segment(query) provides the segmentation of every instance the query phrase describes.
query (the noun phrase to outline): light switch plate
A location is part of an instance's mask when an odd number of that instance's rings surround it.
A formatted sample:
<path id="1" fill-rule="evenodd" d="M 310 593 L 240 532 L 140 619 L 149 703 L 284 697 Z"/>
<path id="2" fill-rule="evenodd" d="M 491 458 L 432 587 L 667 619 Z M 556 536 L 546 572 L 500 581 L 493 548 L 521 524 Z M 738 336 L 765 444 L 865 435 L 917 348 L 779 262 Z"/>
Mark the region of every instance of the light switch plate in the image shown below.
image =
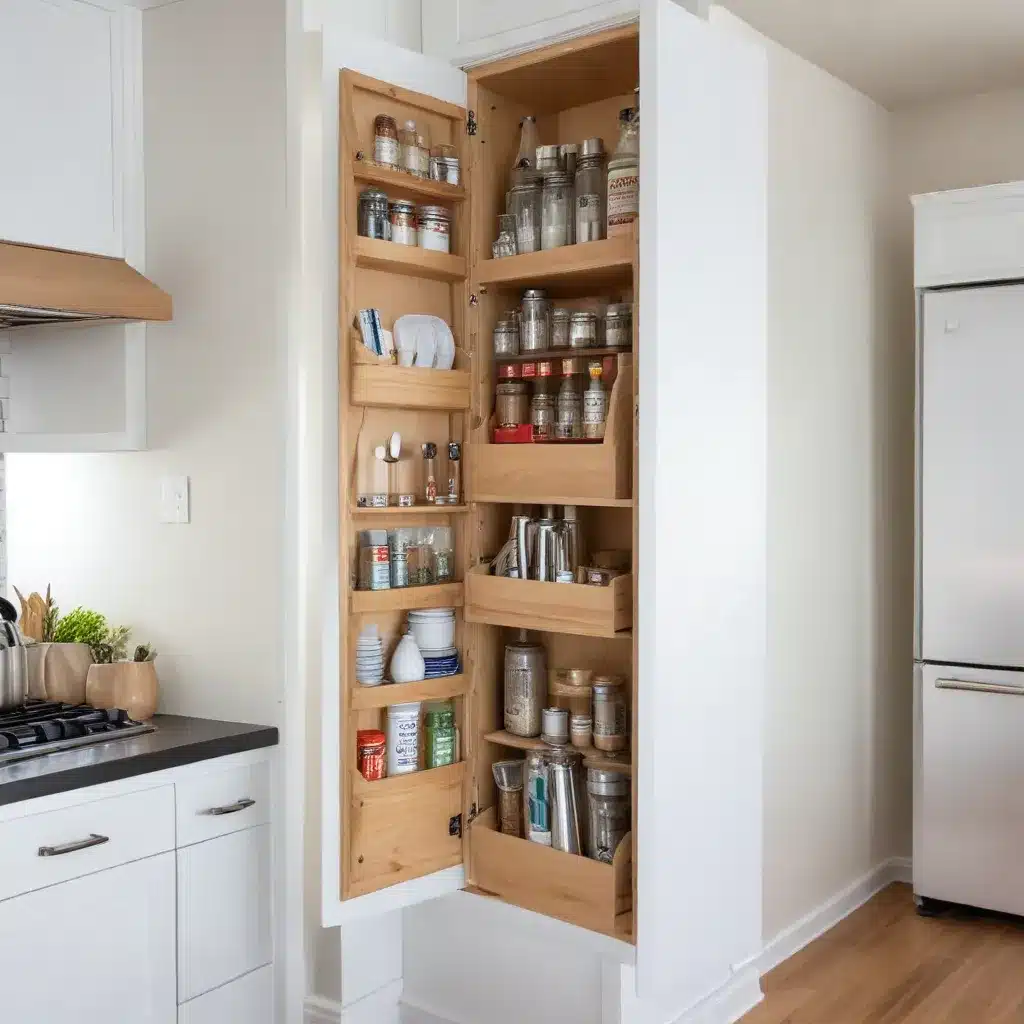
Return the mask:
<path id="1" fill-rule="evenodd" d="M 160 519 L 161 523 L 178 524 L 186 524 L 190 522 L 190 505 L 189 482 L 188 476 L 175 476 L 161 478 L 160 505 Z"/>

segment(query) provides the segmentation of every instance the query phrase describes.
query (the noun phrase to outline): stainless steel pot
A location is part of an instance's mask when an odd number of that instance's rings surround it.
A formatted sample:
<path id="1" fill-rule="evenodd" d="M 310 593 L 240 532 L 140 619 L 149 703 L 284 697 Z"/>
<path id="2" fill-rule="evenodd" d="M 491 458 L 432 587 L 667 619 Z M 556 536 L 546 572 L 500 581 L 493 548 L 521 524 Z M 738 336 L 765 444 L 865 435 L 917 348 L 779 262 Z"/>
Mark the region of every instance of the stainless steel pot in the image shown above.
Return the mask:
<path id="1" fill-rule="evenodd" d="M 15 626 L 4 622 L 4 627 L 0 632 L 0 712 L 15 710 L 23 706 L 27 698 L 27 682 L 28 678 L 27 653 Z"/>

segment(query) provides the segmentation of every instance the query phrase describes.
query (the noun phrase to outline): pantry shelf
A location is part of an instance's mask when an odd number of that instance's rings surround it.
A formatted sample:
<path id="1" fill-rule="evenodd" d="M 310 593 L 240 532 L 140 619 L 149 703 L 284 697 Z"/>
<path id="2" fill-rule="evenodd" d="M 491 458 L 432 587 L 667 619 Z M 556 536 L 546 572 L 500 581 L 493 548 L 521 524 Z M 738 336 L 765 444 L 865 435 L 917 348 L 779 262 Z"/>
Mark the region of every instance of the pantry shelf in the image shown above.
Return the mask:
<path id="1" fill-rule="evenodd" d="M 454 505 L 422 505 L 409 506 L 367 507 L 354 507 L 349 510 L 352 518 L 381 519 L 399 518 L 406 519 L 414 519 L 426 516 L 432 518 L 464 513 L 469 510 L 469 506 L 464 504 Z"/>
<path id="2" fill-rule="evenodd" d="M 402 703 L 444 699 L 463 695 L 468 691 L 469 677 L 463 673 L 445 677 L 401 684 L 397 683 L 385 683 L 375 686 L 355 685 L 351 691 L 350 704 L 353 710 L 368 710 L 382 708 Z"/>
<path id="3" fill-rule="evenodd" d="M 464 410 L 470 407 L 470 373 L 465 370 L 445 370 L 416 367 L 403 367 L 386 363 L 357 363 L 351 367 L 351 401 L 353 405 L 388 408 L 454 410 Z"/>
<path id="4" fill-rule="evenodd" d="M 541 287 L 556 297 L 576 294 L 589 294 L 605 290 L 630 287 L 636 244 L 632 235 L 628 235 L 503 258 L 483 260 L 476 264 L 475 279 L 477 284 L 512 288 Z"/>
<path id="5" fill-rule="evenodd" d="M 367 613 L 382 613 L 394 611 L 449 607 L 461 607 L 464 602 L 464 587 L 462 583 L 450 583 L 425 586 L 407 587 L 375 591 L 365 590 L 351 591 L 351 609 L 354 614 Z"/>
<path id="6" fill-rule="evenodd" d="M 586 768 L 620 772 L 626 775 L 632 776 L 632 765 L 629 753 L 611 754 L 593 747 L 584 748 L 566 747 L 583 755 Z M 551 750 L 552 746 L 538 737 L 534 738 L 519 737 L 505 731 L 501 730 L 485 734 L 484 739 L 501 746 L 522 750 Z"/>
<path id="7" fill-rule="evenodd" d="M 368 781 L 358 772 L 354 775 L 353 788 L 355 794 L 365 797 L 378 797 L 404 795 L 451 786 L 462 781 L 465 769 L 465 762 L 459 762 L 451 765 Z"/>
<path id="8" fill-rule="evenodd" d="M 463 257 L 392 242 L 358 236 L 355 240 L 356 266 L 363 268 L 451 282 L 464 281 L 467 271 L 467 260 Z"/>
<path id="9" fill-rule="evenodd" d="M 357 181 L 379 187 L 388 192 L 391 198 L 431 199 L 441 202 L 452 203 L 463 202 L 467 196 L 464 188 L 443 182 L 419 178 L 405 172 L 394 170 L 363 161 L 352 159 L 352 174 Z"/>

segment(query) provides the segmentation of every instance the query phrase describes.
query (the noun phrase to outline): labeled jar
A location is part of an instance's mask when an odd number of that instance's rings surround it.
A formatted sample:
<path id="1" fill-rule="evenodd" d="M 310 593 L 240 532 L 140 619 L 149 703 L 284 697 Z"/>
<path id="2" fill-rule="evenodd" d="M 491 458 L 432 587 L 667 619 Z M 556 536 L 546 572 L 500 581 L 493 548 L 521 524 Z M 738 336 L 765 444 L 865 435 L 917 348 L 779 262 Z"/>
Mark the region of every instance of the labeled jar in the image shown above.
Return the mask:
<path id="1" fill-rule="evenodd" d="M 597 346 L 597 316 L 594 312 L 578 311 L 571 314 L 569 322 L 569 347 L 575 349 L 588 348 Z"/>
<path id="2" fill-rule="evenodd" d="M 391 777 L 418 771 L 420 762 L 420 701 L 388 706 L 387 719 L 387 776 Z"/>
<path id="3" fill-rule="evenodd" d="M 400 150 L 397 121 L 388 114 L 380 114 L 375 117 L 374 124 L 374 161 L 377 165 L 396 170 L 400 168 Z"/>
<path id="4" fill-rule="evenodd" d="M 428 250 L 449 253 L 450 249 L 451 217 L 450 213 L 445 207 L 429 205 L 423 205 L 418 208 L 418 243 L 420 247 Z"/>
<path id="5" fill-rule="evenodd" d="M 541 250 L 549 250 L 569 244 L 570 238 L 568 226 L 574 210 L 572 179 L 565 172 L 555 171 L 544 175 L 542 198 L 541 233 Z"/>
<path id="6" fill-rule="evenodd" d="M 555 349 L 565 349 L 569 347 L 569 332 L 570 310 L 563 308 L 554 308 L 551 312 L 551 325 L 550 348 Z"/>
<path id="7" fill-rule="evenodd" d="M 586 784 L 588 803 L 588 833 L 586 853 L 589 858 L 610 864 L 620 843 L 631 830 L 631 792 L 630 779 L 624 773 L 588 768 Z"/>
<path id="8" fill-rule="evenodd" d="M 437 476 L 437 445 L 432 442 L 425 442 L 422 446 L 422 452 L 424 463 L 424 485 L 423 492 L 426 504 L 434 504 L 438 495 Z"/>
<path id="9" fill-rule="evenodd" d="M 460 166 L 455 147 L 447 144 L 437 144 L 430 150 L 429 173 L 431 179 L 453 185 L 460 185 Z"/>
<path id="10" fill-rule="evenodd" d="M 606 175 L 604 165 L 605 156 L 602 139 L 596 137 L 585 140 L 577 164 L 575 178 L 575 237 L 577 243 L 601 240 L 606 235 L 605 210 L 605 197 Z"/>
<path id="11" fill-rule="evenodd" d="M 633 108 L 624 108 L 619 114 L 620 134 L 618 146 L 608 164 L 606 213 L 607 217 L 607 233 L 609 237 L 632 233 L 633 222 L 638 218 L 639 204 L 639 126 Z"/>
<path id="12" fill-rule="evenodd" d="M 570 714 L 570 733 L 571 745 L 578 749 L 584 749 L 592 747 L 592 718 L 590 714 Z"/>
<path id="13" fill-rule="evenodd" d="M 520 317 L 520 352 L 525 353 L 547 351 L 550 346 L 550 305 L 545 291 L 538 289 L 528 289 L 523 294 Z"/>
<path id="14" fill-rule="evenodd" d="M 568 440 L 577 439 L 583 437 L 582 422 L 582 405 L 579 393 L 572 376 L 564 376 L 557 396 L 555 437 L 561 440 Z"/>
<path id="15" fill-rule="evenodd" d="M 414 120 L 407 120 L 402 129 L 398 132 L 400 148 L 400 158 L 403 169 L 414 176 L 425 179 L 429 177 L 429 167 L 430 151 L 425 138 L 418 130 Z"/>
<path id="16" fill-rule="evenodd" d="M 608 397 L 601 381 L 601 364 L 598 360 L 591 364 L 589 369 L 590 381 L 587 390 L 583 393 L 582 404 L 583 436 L 589 439 L 602 439 L 605 435 L 608 406 Z"/>
<path id="17" fill-rule="evenodd" d="M 530 422 L 530 399 L 528 393 L 529 385 L 523 381 L 503 380 L 498 383 L 496 387 L 495 418 L 499 427 L 513 427 Z"/>
<path id="18" fill-rule="evenodd" d="M 410 584 L 408 557 L 409 548 L 414 544 L 414 531 L 406 528 L 397 528 L 389 531 L 389 553 L 391 588 L 407 588 Z"/>
<path id="19" fill-rule="evenodd" d="M 606 752 L 613 752 L 623 750 L 628 746 L 628 715 L 623 677 L 613 676 L 595 676 L 592 682 L 593 722 L 593 735 L 595 747 Z"/>
<path id="20" fill-rule="evenodd" d="M 541 211 L 542 189 L 539 181 L 529 181 L 513 186 L 509 198 L 509 213 L 515 217 L 517 254 L 539 251 L 541 242 Z"/>
<path id="21" fill-rule="evenodd" d="M 606 347 L 627 349 L 632 347 L 633 335 L 632 319 L 633 315 L 633 304 L 628 302 L 610 304 L 606 307 L 604 317 L 604 343 Z"/>
<path id="22" fill-rule="evenodd" d="M 360 192 L 358 203 L 358 234 L 364 237 L 385 240 L 390 240 L 389 204 L 387 194 L 381 190 L 370 188 Z"/>
<path id="23" fill-rule="evenodd" d="M 569 741 L 569 714 L 567 710 L 556 707 L 542 709 L 542 730 L 541 737 L 543 741 L 553 745 L 566 745 Z"/>
<path id="24" fill-rule="evenodd" d="M 454 709 L 451 700 L 429 702 L 426 706 L 424 720 L 424 769 L 431 769 L 453 764 L 456 760 L 456 731 Z"/>
<path id="25" fill-rule="evenodd" d="M 359 730 L 356 738 L 357 752 L 357 766 L 360 773 L 367 781 L 376 781 L 385 778 L 386 746 L 386 738 L 384 732 L 377 730 Z"/>
<path id="26" fill-rule="evenodd" d="M 556 412 L 555 407 L 555 397 L 547 391 L 547 381 L 537 381 L 530 405 L 530 416 L 534 440 L 551 440 L 554 436 Z"/>
<path id="27" fill-rule="evenodd" d="M 391 581 L 388 531 L 384 530 L 369 530 L 360 532 L 359 569 L 359 589 L 375 591 L 390 589 Z"/>
<path id="28" fill-rule="evenodd" d="M 517 320 L 499 320 L 495 326 L 493 334 L 493 349 L 495 357 L 517 356 L 520 351 L 520 337 L 519 324 Z"/>
<path id="29" fill-rule="evenodd" d="M 401 245 L 414 246 L 418 244 L 417 230 L 416 207 L 413 202 L 406 200 L 395 200 L 390 203 L 390 219 L 391 241 Z"/>

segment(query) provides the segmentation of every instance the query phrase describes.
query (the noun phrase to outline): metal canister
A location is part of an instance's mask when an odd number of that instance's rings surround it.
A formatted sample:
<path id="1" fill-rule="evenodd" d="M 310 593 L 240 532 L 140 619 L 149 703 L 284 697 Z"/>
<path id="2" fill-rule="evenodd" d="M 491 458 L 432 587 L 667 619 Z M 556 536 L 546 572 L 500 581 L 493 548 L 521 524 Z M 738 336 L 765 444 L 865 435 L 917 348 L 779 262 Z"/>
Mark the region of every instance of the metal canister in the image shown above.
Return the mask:
<path id="1" fill-rule="evenodd" d="M 609 304 L 605 309 L 604 324 L 605 338 L 604 343 L 606 347 L 627 349 L 632 347 L 633 335 L 632 321 L 633 311 L 633 304 L 629 302 Z"/>
<path id="2" fill-rule="evenodd" d="M 556 536 L 561 525 L 554 517 L 554 506 L 544 506 L 543 516 L 535 522 L 535 531 L 530 561 L 530 578 L 540 581 L 554 582 L 558 566 L 556 560 Z"/>
<path id="3" fill-rule="evenodd" d="M 495 357 L 514 356 L 519 355 L 519 325 L 517 320 L 500 320 L 496 323 L 493 333 L 493 349 Z"/>
<path id="4" fill-rule="evenodd" d="M 502 380 L 496 386 L 495 416 L 499 427 L 511 427 L 530 422 L 530 402 L 528 393 L 529 385 L 521 380 Z"/>
<path id="5" fill-rule="evenodd" d="M 529 641 L 526 630 L 519 630 L 519 640 L 506 645 L 504 661 L 504 727 L 507 732 L 520 737 L 536 737 L 541 733 L 542 713 L 546 698 L 547 678 L 545 649 L 540 645 Z"/>
<path id="6" fill-rule="evenodd" d="M 548 757 L 551 815 L 551 844 L 554 849 L 573 854 L 582 854 L 583 848 L 581 823 L 583 815 L 581 804 L 581 788 L 582 754 L 570 749 L 557 749 L 550 752 Z"/>
<path id="7" fill-rule="evenodd" d="M 572 349 L 596 347 L 597 343 L 597 316 L 594 312 L 578 311 L 571 314 L 569 324 L 569 344 Z"/>
<path id="8" fill-rule="evenodd" d="M 592 683 L 594 746 L 603 751 L 612 752 L 625 749 L 628 743 L 628 717 L 623 677 L 614 676 L 594 676 Z"/>
<path id="9" fill-rule="evenodd" d="M 555 745 L 566 745 L 569 741 L 569 714 L 568 710 L 556 707 L 542 709 L 542 738 L 545 742 Z"/>
<path id="10" fill-rule="evenodd" d="M 552 845 L 550 790 L 548 765 L 546 753 L 542 751 L 531 751 L 526 754 L 524 777 L 524 834 L 529 841 L 548 846 Z"/>
<path id="11" fill-rule="evenodd" d="M 555 424 L 555 396 L 542 389 L 543 385 L 538 384 L 531 399 L 531 421 L 535 440 L 549 440 L 554 436 Z"/>
<path id="12" fill-rule="evenodd" d="M 586 854 L 590 858 L 607 863 L 612 863 L 615 851 L 623 838 L 631 829 L 630 779 L 623 773 L 591 768 L 587 772 L 588 816 L 587 845 Z"/>
<path id="13" fill-rule="evenodd" d="M 390 226 L 388 196 L 383 190 L 369 188 L 360 192 L 358 202 L 358 234 L 365 237 L 384 240 L 390 240 L 391 235 Z"/>
<path id="14" fill-rule="evenodd" d="M 563 509 L 563 531 L 566 537 L 567 559 L 567 567 L 575 574 L 582 561 L 582 540 L 578 516 L 577 507 L 573 505 L 565 505 Z"/>

